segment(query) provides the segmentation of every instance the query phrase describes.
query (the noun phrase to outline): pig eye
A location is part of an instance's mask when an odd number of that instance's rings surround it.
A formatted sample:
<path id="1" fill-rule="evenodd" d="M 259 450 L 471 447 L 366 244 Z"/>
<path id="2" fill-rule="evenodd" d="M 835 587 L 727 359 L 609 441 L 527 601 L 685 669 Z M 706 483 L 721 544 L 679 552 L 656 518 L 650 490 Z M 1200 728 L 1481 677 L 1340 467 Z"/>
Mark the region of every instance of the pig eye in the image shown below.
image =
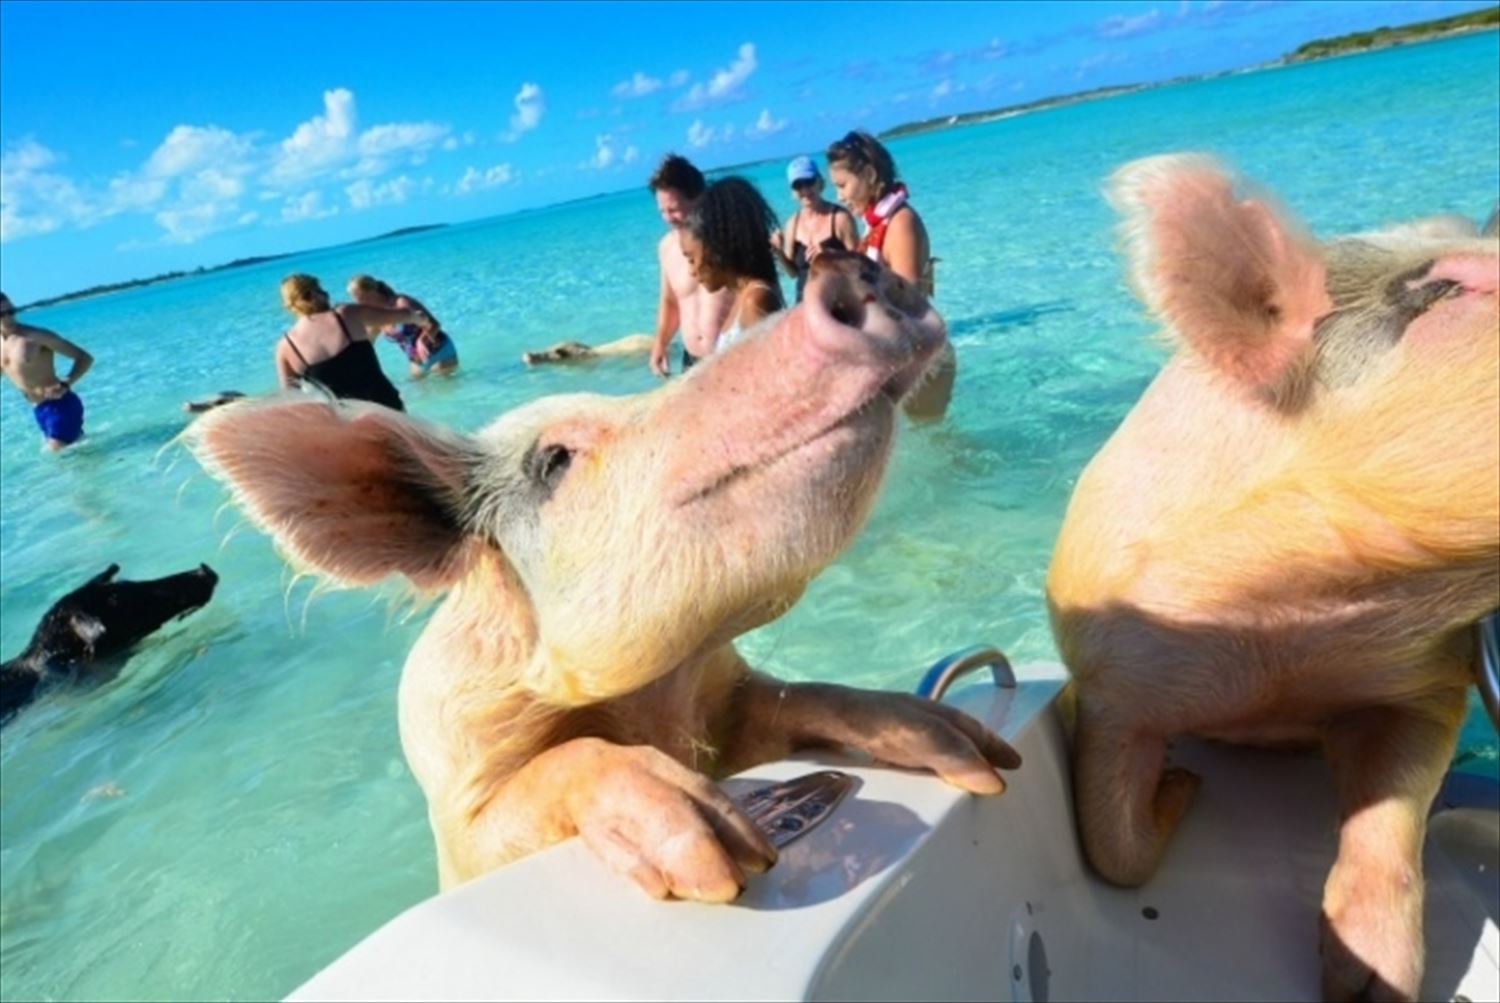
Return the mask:
<path id="1" fill-rule="evenodd" d="M 536 483 L 549 491 L 554 489 L 565 474 L 571 462 L 572 453 L 565 445 L 553 444 L 548 446 L 533 449 L 529 465 L 529 474 Z"/>

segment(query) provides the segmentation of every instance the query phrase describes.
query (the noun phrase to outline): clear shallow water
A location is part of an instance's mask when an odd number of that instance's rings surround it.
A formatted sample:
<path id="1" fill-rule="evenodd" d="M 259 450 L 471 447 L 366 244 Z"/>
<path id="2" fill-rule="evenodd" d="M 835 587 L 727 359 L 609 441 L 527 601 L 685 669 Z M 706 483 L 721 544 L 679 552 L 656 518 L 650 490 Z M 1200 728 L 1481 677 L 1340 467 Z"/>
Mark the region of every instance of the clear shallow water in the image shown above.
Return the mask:
<path id="1" fill-rule="evenodd" d="M 0 652 L 18 652 L 49 604 L 114 560 L 128 577 L 151 578 L 209 562 L 223 578 L 211 605 L 148 642 L 116 681 L 91 691 L 53 693 L 0 732 L 0 998 L 13 999 L 280 997 L 378 925 L 436 888 L 423 800 L 405 768 L 396 736 L 395 689 L 403 658 L 425 621 L 368 592 L 307 595 L 259 533 L 246 527 L 187 456 L 158 449 L 186 425 L 180 402 L 221 389 L 270 390 L 272 342 L 286 324 L 275 285 L 288 271 L 311 271 L 337 290 L 354 271 L 370 271 L 422 296 L 456 334 L 465 369 L 457 380 L 400 385 L 411 412 L 472 431 L 506 408 L 548 392 L 583 389 L 625 394 L 655 385 L 641 362 L 608 362 L 589 370 L 523 369 L 518 352 L 567 336 L 596 341 L 651 327 L 656 287 L 653 248 L 661 230 L 645 189 L 559 208 L 283 260 L 28 314 L 87 346 L 99 361 L 82 385 L 90 440 L 62 457 L 41 454 L 29 411 L 14 393 L 0 394 Z M 905 430 L 883 496 L 864 534 L 787 617 L 744 640 L 748 657 L 777 674 L 906 689 L 934 656 L 980 640 L 1002 644 L 1018 661 L 1054 657 L 1040 592 L 1053 538 L 1076 475 L 1135 400 L 1162 360 L 1147 338 L 1152 326 L 1124 289 L 1100 182 L 1133 157 L 1179 149 L 1213 150 L 1272 187 L 1324 237 L 1445 210 L 1483 218 L 1500 188 L 1500 56 L 1493 34 L 1185 85 L 899 141 L 892 146 L 942 257 L 939 302 L 962 358 L 955 408 L 941 428 Z M 1461 755 L 1493 774 L 1495 745 L 1487 724 L 1471 714 Z M 787 212 L 778 163 L 744 171 Z M 389 373 L 404 371 L 394 346 L 380 346 Z"/>

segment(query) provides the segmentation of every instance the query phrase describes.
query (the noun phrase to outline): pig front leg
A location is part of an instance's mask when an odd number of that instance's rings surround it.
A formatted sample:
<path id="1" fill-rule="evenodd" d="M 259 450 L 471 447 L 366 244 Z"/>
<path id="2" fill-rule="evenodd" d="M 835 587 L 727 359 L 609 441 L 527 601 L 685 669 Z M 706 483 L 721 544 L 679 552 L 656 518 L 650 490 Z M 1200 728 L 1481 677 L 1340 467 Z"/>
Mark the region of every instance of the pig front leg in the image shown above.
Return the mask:
<path id="1" fill-rule="evenodd" d="M 823 746 L 848 746 L 892 765 L 931 771 L 949 783 L 976 794 L 999 794 L 1006 788 L 996 769 L 1015 769 L 1021 765 L 1021 756 L 987 727 L 963 712 L 943 704 L 907 694 L 864 690 L 829 684 L 789 684 L 752 673 L 736 698 L 742 706 L 738 733 L 725 752 L 723 772 L 732 772 L 782 757 L 799 749 Z"/>
<path id="2" fill-rule="evenodd" d="M 472 817 L 449 820 L 439 841 L 444 886 L 470 879 L 574 835 L 581 836 L 595 856 L 655 898 L 675 897 L 710 902 L 732 901 L 744 888 L 748 874 L 764 872 L 776 861 L 776 851 L 756 827 L 715 784 L 651 746 L 621 746 L 597 738 L 576 738 L 540 753 L 505 781 Z"/>
<path id="3" fill-rule="evenodd" d="M 1422 922 L 1424 892 L 1421 859 L 1427 813 L 1452 758 L 1464 709 L 1465 692 L 1457 689 L 1420 706 L 1371 708 L 1339 716 L 1325 730 L 1325 748 L 1339 794 L 1342 818 L 1337 859 L 1325 886 L 1322 911 L 1322 992 L 1324 1000 L 1416 1000 L 1420 988 L 1424 952 Z"/>

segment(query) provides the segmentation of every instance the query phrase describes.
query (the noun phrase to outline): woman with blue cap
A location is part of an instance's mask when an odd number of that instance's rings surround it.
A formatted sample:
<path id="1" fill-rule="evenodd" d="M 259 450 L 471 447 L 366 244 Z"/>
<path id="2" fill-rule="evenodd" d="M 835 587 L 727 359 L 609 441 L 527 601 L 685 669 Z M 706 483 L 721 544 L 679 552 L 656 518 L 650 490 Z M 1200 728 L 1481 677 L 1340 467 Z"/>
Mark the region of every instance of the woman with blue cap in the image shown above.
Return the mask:
<path id="1" fill-rule="evenodd" d="M 773 251 L 782 268 L 796 279 L 796 301 L 800 303 L 813 258 L 824 249 L 855 250 L 859 240 L 855 221 L 846 209 L 823 198 L 824 180 L 813 160 L 806 156 L 798 156 L 787 167 L 787 179 L 799 206 L 798 211 L 788 218 L 784 228 L 771 233 Z"/>

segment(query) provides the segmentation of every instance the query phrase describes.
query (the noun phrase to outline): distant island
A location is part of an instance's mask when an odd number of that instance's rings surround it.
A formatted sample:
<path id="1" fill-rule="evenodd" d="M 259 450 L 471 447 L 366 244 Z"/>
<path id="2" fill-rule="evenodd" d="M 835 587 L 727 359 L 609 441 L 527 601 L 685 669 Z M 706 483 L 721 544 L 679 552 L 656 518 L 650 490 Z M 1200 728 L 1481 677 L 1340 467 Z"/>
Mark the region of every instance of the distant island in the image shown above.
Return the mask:
<path id="1" fill-rule="evenodd" d="M 1395 28 L 1384 27 L 1306 43 L 1284 58 L 1286 63 L 1294 63 L 1376 49 L 1418 41 L 1500 27 L 1500 6 Z"/>
<path id="2" fill-rule="evenodd" d="M 295 253 L 309 253 L 300 251 L 269 255 L 245 257 L 214 266 L 200 266 L 196 269 L 171 271 L 151 277 L 99 285 L 36 301 L 17 307 L 18 311 L 54 305 L 61 303 L 155 284 L 189 276 L 195 276 L 244 267 L 288 257 Z M 449 224 L 440 223 L 406 227 L 375 236 L 350 242 L 351 245 L 378 241 L 444 227 Z"/>
<path id="3" fill-rule="evenodd" d="M 880 132 L 880 139 L 893 138 L 964 125 L 978 124 L 1054 107 L 1241 73 L 1249 70 L 1270 68 L 1492 29 L 1500 25 L 1500 5 L 1464 14 L 1391 28 L 1386 27 L 1307 42 L 1285 56 L 1256 66 L 1129 85 L 1104 86 L 1087 91 L 1054 96 L 1021 104 L 986 110 L 941 116 L 896 126 Z"/>

